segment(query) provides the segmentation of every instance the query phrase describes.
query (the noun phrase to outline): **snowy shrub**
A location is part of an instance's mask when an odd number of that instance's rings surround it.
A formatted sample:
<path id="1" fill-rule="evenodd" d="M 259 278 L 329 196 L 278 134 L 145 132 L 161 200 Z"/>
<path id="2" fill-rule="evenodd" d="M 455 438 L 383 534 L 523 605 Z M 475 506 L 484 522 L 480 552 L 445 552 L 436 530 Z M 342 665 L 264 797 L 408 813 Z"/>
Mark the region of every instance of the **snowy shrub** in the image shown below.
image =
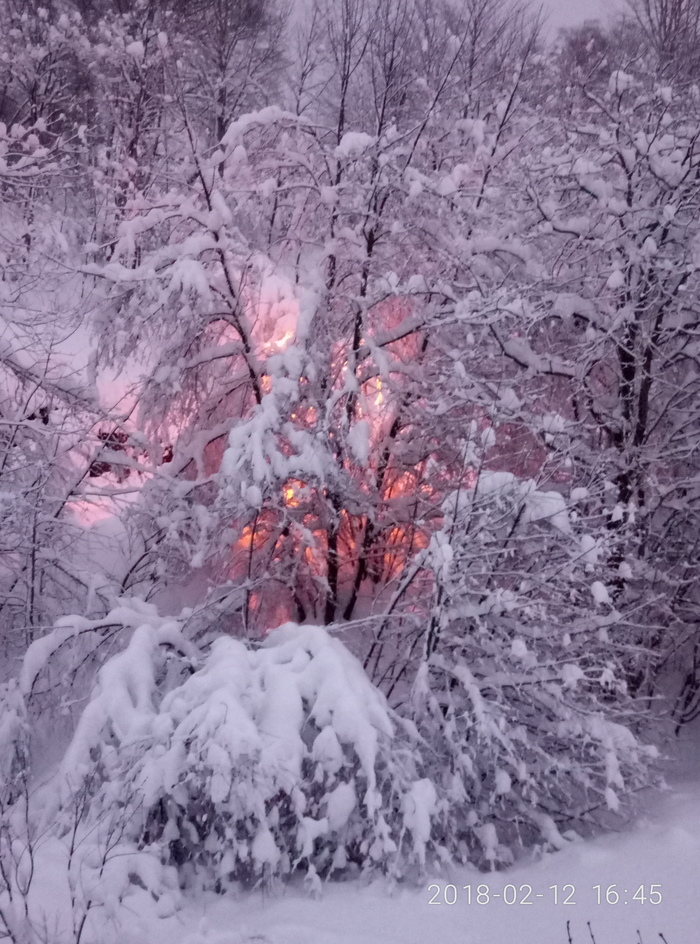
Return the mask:
<path id="1" fill-rule="evenodd" d="M 103 665 L 52 787 L 65 812 L 81 791 L 89 796 L 90 816 L 98 821 L 119 806 L 128 820 L 125 837 L 162 851 L 163 860 L 178 867 L 185 884 L 195 879 L 220 889 L 230 879 L 251 883 L 302 870 L 311 884 L 345 870 L 381 871 L 400 876 L 414 865 L 423 866 L 434 802 L 434 788 L 419 777 L 415 748 L 353 655 L 322 628 L 287 624 L 272 632 L 258 649 L 227 636 L 216 639 L 205 656 L 196 658 L 174 621 L 154 618 L 136 628 L 127 646 Z"/>
<path id="2" fill-rule="evenodd" d="M 495 587 L 487 593 L 483 565 L 497 578 L 487 543 L 475 558 L 462 528 L 466 516 L 492 513 L 491 499 L 479 505 L 464 500 L 457 513 L 447 505 L 445 530 L 438 532 L 423 560 L 435 573 L 433 620 L 424 628 L 425 655 L 399 712 L 391 709 L 351 652 L 324 628 L 286 623 L 254 646 L 223 635 L 201 650 L 188 639 L 180 620 L 160 617 L 154 607 L 134 601 L 116 608 L 102 620 L 67 619 L 29 649 L 20 680 L 28 696 L 42 670 L 69 643 L 89 651 L 84 638 L 121 623 L 127 643 L 103 664 L 48 793 L 44 816 L 70 831 L 77 803 L 84 806 L 86 823 L 119 822 L 120 840 L 154 852 L 179 871 L 181 881 L 221 889 L 231 880 L 252 884 L 301 872 L 314 890 L 320 879 L 376 871 L 398 877 L 421 873 L 427 862 L 454 859 L 491 867 L 509 863 L 524 847 L 561 848 L 568 832 L 607 823 L 630 792 L 647 781 L 652 750 L 641 745 L 627 724 L 625 687 L 600 633 L 606 618 L 570 620 L 569 631 L 547 625 L 534 599 Z M 563 526 L 556 540 L 574 540 Z"/>
<path id="3" fill-rule="evenodd" d="M 511 476 L 507 495 L 479 497 L 479 491 L 452 496 L 444 505 L 445 527 L 433 537 L 428 558 L 435 577 L 432 616 L 425 634 L 425 655 L 411 689 L 411 717 L 431 749 L 427 771 L 441 797 L 433 838 L 464 859 L 491 866 L 510 863 L 521 847 L 562 848 L 567 830 L 586 831 L 608 823 L 634 790 L 649 781 L 655 748 L 641 744 L 632 729 L 639 717 L 627 693 L 623 667 L 609 643 L 609 632 L 624 638 L 625 627 L 617 611 L 594 616 L 577 604 L 588 588 L 568 563 L 574 539 L 562 500 L 549 499 L 548 533 L 538 535 L 525 513 L 540 493 L 520 487 L 516 495 Z M 550 574 L 554 570 L 570 574 L 569 595 L 554 593 Z M 547 554 L 536 553 L 547 541 Z"/>
<path id="4" fill-rule="evenodd" d="M 225 637 L 216 641 L 203 668 L 165 698 L 160 709 L 158 742 L 137 769 L 149 815 L 149 830 L 167 837 L 175 861 L 198 861 L 213 867 L 221 879 L 288 873 L 302 863 L 310 874 L 329 875 L 353 862 L 362 867 L 393 868 L 401 829 L 400 798 L 409 785 L 410 765 L 392 756 L 394 726 L 381 695 L 373 688 L 353 657 L 321 628 L 287 625 L 271 633 L 264 648 L 252 653 L 239 642 Z"/>
<path id="5" fill-rule="evenodd" d="M 29 772 L 28 733 L 24 703 L 16 683 L 11 681 L 0 686 L 0 939 L 8 938 L 17 944 L 23 944 L 27 914 L 25 908 L 27 892 L 32 880 L 33 857 L 28 847 L 27 788 Z"/>
<path id="6" fill-rule="evenodd" d="M 560 849 L 565 845 L 568 830 L 580 831 L 607 823 L 629 793 L 649 780 L 648 763 L 654 752 L 640 743 L 629 728 L 612 720 L 600 707 L 595 685 L 582 680 L 579 692 L 542 657 L 539 667 L 517 665 L 518 656 L 508 654 L 507 634 L 487 629 L 474 631 L 478 637 L 457 642 L 423 666 L 414 686 L 414 719 L 422 735 L 435 750 L 427 770 L 441 799 L 432 839 L 460 859 L 491 867 L 511 863 L 524 848 Z"/>
<path id="7" fill-rule="evenodd" d="M 6 802 L 6 798 L 13 793 L 18 779 L 28 775 L 27 738 L 27 727 L 25 705 L 18 686 L 14 679 L 0 686 L 0 802 Z"/>

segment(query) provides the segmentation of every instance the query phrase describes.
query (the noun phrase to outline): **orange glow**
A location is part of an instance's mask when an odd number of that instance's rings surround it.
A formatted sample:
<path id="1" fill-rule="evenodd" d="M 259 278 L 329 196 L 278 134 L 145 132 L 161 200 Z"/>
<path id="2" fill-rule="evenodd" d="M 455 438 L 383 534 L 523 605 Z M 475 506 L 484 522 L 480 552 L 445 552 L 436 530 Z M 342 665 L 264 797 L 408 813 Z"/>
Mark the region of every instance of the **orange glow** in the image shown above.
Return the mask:
<path id="1" fill-rule="evenodd" d="M 284 486 L 283 490 L 284 502 L 287 507 L 292 508 L 299 508 L 300 502 L 295 485 L 289 483 Z M 299 483 L 300 484 L 303 488 L 303 483 Z"/>
<path id="2" fill-rule="evenodd" d="M 386 497 L 393 497 L 399 495 L 410 495 L 415 493 L 416 487 L 416 475 L 414 471 L 410 470 L 401 473 L 393 478 L 390 482 L 387 489 Z"/>
<path id="3" fill-rule="evenodd" d="M 493 428 L 490 413 L 476 403 L 458 404 L 466 442 L 476 443 L 477 459 L 449 440 L 439 416 L 432 428 L 427 411 L 421 420 L 420 388 L 415 395 L 409 386 L 414 370 L 424 366 L 428 335 L 419 328 L 421 300 L 390 298 L 363 311 L 362 334 L 357 350 L 332 311 L 322 330 L 322 377 L 301 356 L 286 377 L 280 372 L 279 422 L 270 428 L 276 447 L 285 458 L 293 459 L 301 430 L 324 438 L 323 446 L 339 466 L 337 479 L 305 471 L 308 465 L 279 465 L 306 478 L 277 478 L 274 492 L 259 511 L 250 513 L 247 526 L 232 512 L 231 527 L 236 529 L 221 565 L 229 578 L 246 588 L 245 625 L 267 630 L 288 619 L 307 620 L 342 619 L 377 611 L 419 550 L 427 548 L 432 532 L 443 524 L 442 501 L 455 487 L 475 488 L 480 470 L 508 470 L 519 476 L 535 478 L 549 457 L 545 446 L 517 418 Z M 296 342 L 299 313 L 294 287 L 281 277 L 262 273 L 244 294 L 246 337 L 252 352 L 252 371 L 263 397 L 272 392 L 278 374 L 265 364 Z M 185 403 L 186 423 L 200 411 L 210 424 L 246 419 L 259 403 L 250 380 L 241 337 L 224 321 L 213 326 L 204 349 L 212 353 L 214 379 L 233 377 L 229 392 L 216 401 L 217 386 L 212 383 L 211 403 L 193 393 Z M 229 439 L 225 432 L 205 448 L 203 471 L 208 477 L 218 470 Z M 429 573 L 411 583 L 406 606 L 419 608 L 428 592 Z M 542 413 L 555 407 L 542 403 Z M 190 475 L 201 474 L 193 463 Z"/>
<path id="4" fill-rule="evenodd" d="M 363 392 L 365 396 L 366 406 L 366 411 L 371 415 L 376 415 L 376 409 L 385 404 L 386 400 L 386 390 L 385 385 L 380 377 L 374 377 L 363 384 Z"/>
<path id="5" fill-rule="evenodd" d="M 246 551 L 257 550 L 261 548 L 267 540 L 268 536 L 267 530 L 263 526 L 257 525 L 254 526 L 246 525 L 236 543 L 239 548 Z"/>
<path id="6" fill-rule="evenodd" d="M 401 527 L 397 526 L 391 529 L 385 541 L 385 548 L 383 557 L 384 567 L 383 579 L 388 580 L 399 574 L 406 565 L 410 556 L 417 551 L 428 547 L 429 539 L 427 534 L 410 525 Z"/>

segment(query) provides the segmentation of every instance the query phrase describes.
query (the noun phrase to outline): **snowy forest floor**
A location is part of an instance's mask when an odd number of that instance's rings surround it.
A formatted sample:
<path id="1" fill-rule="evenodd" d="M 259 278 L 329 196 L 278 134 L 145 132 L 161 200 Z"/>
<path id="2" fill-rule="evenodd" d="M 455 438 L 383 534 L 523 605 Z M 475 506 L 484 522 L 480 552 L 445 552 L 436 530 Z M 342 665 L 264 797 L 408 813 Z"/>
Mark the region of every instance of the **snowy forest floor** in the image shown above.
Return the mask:
<path id="1" fill-rule="evenodd" d="M 667 776 L 669 791 L 649 797 L 643 812 L 627 831 L 577 843 L 538 862 L 487 875 L 463 867 L 426 882 L 424 889 L 401 889 L 391 894 L 379 883 L 364 888 L 353 882 L 326 885 L 321 899 L 311 899 L 300 889 L 287 889 L 273 896 L 245 892 L 236 897 L 208 895 L 168 918 L 151 920 L 144 914 L 130 916 L 119 937 L 123 944 L 320 944 L 534 944 L 630 944 L 661 942 L 669 944 L 697 944 L 700 937 L 700 727 L 685 731 L 674 746 Z M 533 905 L 511 904 L 492 897 L 508 885 L 520 886 L 531 885 Z M 457 887 L 459 897 L 455 904 L 428 905 L 430 882 L 439 884 L 442 895 L 448 882 Z M 473 897 L 478 884 L 490 885 L 489 904 L 468 903 L 466 885 L 471 885 Z M 654 884 L 664 897 L 659 904 L 631 900 L 641 884 L 647 897 Z M 617 904 L 604 903 L 606 889 L 614 884 L 620 897 Z M 597 904 L 596 885 L 602 886 L 603 904 Z M 553 885 L 558 886 L 558 904 L 553 904 Z M 569 894 L 576 904 L 562 904 Z M 574 894 L 563 885 L 574 885 Z"/>

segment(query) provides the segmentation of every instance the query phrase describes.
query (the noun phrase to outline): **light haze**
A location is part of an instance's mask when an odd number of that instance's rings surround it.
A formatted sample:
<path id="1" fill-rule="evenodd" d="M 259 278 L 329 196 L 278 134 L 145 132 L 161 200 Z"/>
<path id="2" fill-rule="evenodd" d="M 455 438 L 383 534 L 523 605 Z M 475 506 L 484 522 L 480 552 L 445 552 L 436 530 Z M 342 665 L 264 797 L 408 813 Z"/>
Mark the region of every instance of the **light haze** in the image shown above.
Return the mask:
<path id="1" fill-rule="evenodd" d="M 573 26 L 581 23 L 588 19 L 600 19 L 603 23 L 607 20 L 611 13 L 621 11 L 624 7 L 624 0 L 612 0 L 612 2 L 605 2 L 605 0 L 549 0 L 543 5 L 549 16 L 550 30 L 554 33 L 560 28 Z"/>

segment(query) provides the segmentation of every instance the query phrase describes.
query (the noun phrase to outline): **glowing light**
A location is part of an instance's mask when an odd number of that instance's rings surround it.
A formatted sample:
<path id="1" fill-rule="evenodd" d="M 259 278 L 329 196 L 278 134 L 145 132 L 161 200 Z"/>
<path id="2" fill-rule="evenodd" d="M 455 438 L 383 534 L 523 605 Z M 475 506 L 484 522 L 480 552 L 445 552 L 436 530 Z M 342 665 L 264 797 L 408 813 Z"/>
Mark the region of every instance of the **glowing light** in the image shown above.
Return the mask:
<path id="1" fill-rule="evenodd" d="M 246 525 L 236 543 L 239 548 L 245 551 L 258 550 L 264 545 L 268 537 L 266 527 Z"/>
<path id="2" fill-rule="evenodd" d="M 285 349 L 291 340 L 294 336 L 294 330 L 288 330 L 282 337 L 278 339 L 271 342 L 271 343 L 278 351 Z"/>
<path id="3" fill-rule="evenodd" d="M 384 396 L 382 380 L 378 377 L 375 382 L 376 395 L 375 396 L 375 404 L 378 406 L 382 405 L 384 401 Z"/>
<path id="4" fill-rule="evenodd" d="M 290 484 L 284 486 L 283 491 L 285 506 L 294 508 L 299 506 L 300 502 L 297 496 L 295 487 Z"/>

